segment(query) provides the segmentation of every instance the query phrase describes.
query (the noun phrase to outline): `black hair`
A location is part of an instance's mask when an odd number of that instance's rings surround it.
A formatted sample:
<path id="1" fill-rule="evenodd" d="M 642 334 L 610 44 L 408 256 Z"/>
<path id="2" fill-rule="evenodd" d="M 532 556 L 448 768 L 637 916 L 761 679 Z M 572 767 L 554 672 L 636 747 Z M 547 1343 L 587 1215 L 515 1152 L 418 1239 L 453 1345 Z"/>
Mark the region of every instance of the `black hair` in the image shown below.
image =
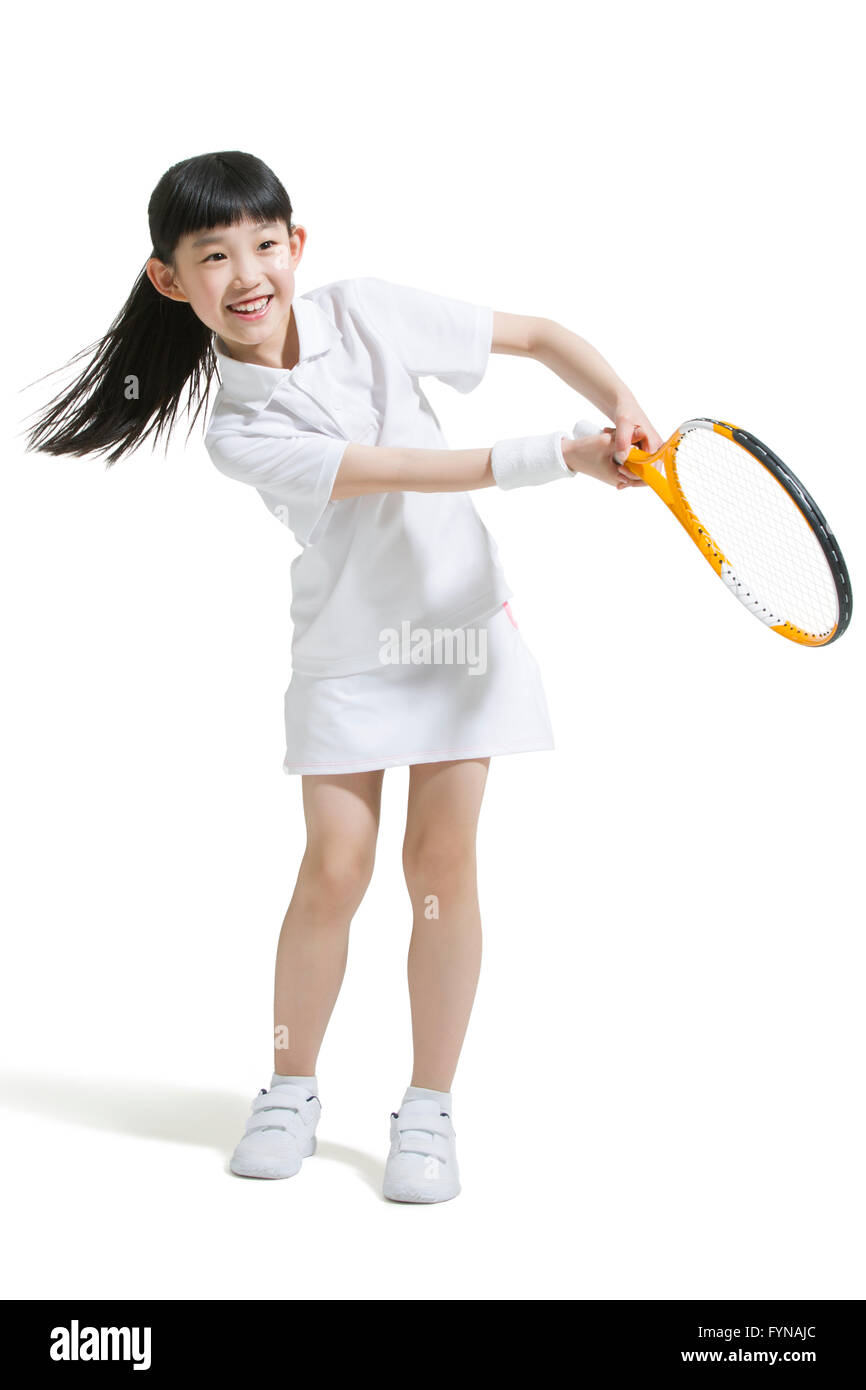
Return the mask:
<path id="1" fill-rule="evenodd" d="M 188 385 L 187 412 L 197 400 L 187 439 L 207 399 L 216 365 L 212 330 L 199 319 L 188 302 L 172 300 L 159 292 L 149 279 L 144 266 L 128 298 L 104 336 L 71 358 L 71 364 L 90 352 L 91 359 L 72 385 L 54 397 L 27 435 L 27 449 L 55 455 L 82 455 L 110 450 L 107 467 L 153 434 L 153 446 L 164 431 L 166 449 L 184 389 Z M 186 234 L 247 221 L 284 221 L 291 236 L 294 230 L 290 198 L 280 180 L 259 158 L 236 150 L 195 156 L 173 165 L 161 178 L 149 199 L 148 215 L 153 257 L 172 267 L 176 245 Z"/>

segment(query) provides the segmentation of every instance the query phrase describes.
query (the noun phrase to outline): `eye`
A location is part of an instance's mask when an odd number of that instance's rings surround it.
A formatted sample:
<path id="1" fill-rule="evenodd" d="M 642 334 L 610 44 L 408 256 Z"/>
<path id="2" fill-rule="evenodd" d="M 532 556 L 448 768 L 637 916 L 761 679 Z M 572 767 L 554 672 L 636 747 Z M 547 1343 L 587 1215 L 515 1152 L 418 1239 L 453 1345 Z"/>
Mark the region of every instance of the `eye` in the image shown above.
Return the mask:
<path id="1" fill-rule="evenodd" d="M 214 260 L 217 257 L 224 257 L 224 253 L 220 252 L 214 252 L 205 257 L 203 263 Z M 277 242 L 273 240 L 267 240 L 260 244 L 259 248 L 277 246 Z"/>

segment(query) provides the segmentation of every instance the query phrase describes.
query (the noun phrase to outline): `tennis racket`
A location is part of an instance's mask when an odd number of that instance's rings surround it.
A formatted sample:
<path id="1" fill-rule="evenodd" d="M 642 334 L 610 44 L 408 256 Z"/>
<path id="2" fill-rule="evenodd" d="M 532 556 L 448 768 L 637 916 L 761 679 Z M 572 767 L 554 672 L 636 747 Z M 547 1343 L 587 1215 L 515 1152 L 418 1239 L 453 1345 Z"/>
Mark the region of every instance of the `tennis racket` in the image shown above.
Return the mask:
<path id="1" fill-rule="evenodd" d="M 654 454 L 632 447 L 625 462 L 629 470 L 646 482 L 665 503 L 726 586 L 750 613 L 779 635 L 806 646 L 825 646 L 842 635 L 851 621 L 852 597 L 848 572 L 839 546 L 814 500 L 782 460 L 752 434 L 725 421 L 696 417 L 685 422 Z M 573 430 L 574 438 L 602 432 L 598 424 L 580 420 Z"/>

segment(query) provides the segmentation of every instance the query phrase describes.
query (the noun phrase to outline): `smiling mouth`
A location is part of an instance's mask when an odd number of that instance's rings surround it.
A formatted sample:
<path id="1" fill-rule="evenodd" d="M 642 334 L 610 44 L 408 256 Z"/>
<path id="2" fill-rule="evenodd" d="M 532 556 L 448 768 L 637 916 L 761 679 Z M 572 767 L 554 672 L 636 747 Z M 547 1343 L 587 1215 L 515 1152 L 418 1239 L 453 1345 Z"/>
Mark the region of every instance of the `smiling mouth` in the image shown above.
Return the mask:
<path id="1" fill-rule="evenodd" d="M 255 318 L 261 317 L 267 310 L 274 295 L 270 294 L 256 299 L 242 302 L 236 305 L 227 306 L 230 311 L 238 317 Z"/>

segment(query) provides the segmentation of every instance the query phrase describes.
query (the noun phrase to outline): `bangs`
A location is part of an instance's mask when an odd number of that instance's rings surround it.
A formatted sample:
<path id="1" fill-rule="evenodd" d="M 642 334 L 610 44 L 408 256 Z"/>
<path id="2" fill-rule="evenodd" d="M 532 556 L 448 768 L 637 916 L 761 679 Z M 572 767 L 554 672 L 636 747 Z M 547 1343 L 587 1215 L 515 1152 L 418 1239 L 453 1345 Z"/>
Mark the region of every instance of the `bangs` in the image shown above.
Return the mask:
<path id="1" fill-rule="evenodd" d="M 280 220 L 291 227 L 292 209 L 288 194 L 280 181 L 265 164 L 254 156 L 238 152 L 223 152 L 194 157 L 171 168 L 153 191 L 148 212 L 154 251 L 161 260 L 169 260 L 179 241 L 186 235 L 247 221 L 267 223 Z"/>

